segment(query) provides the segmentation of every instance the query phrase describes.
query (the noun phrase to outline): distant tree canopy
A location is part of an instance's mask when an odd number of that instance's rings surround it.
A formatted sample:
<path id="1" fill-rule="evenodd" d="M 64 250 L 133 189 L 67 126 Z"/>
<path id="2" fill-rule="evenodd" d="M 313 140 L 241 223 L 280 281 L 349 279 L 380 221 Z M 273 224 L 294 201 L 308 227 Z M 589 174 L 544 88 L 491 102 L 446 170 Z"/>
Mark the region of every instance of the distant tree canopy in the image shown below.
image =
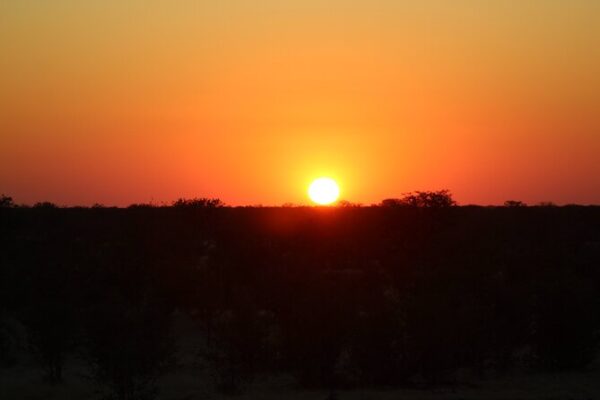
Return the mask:
<path id="1" fill-rule="evenodd" d="M 352 201 L 344 200 L 342 199 L 337 202 L 337 206 L 340 207 L 360 207 L 363 205 L 359 203 L 350 202 Z"/>
<path id="2" fill-rule="evenodd" d="M 521 201 L 513 200 L 508 200 L 504 202 L 504 206 L 507 207 L 526 207 L 527 205 L 527 204 Z"/>
<path id="3" fill-rule="evenodd" d="M 12 197 L 2 194 L 1 196 L 0 194 L 0 207 L 13 207 L 14 205 L 14 203 Z"/>
<path id="4" fill-rule="evenodd" d="M 441 190 L 437 191 L 417 191 L 404 194 L 402 198 L 392 198 L 383 200 L 380 205 L 384 207 L 408 207 L 431 208 L 442 208 L 456 206 L 457 204 L 449 190 Z"/>
<path id="5" fill-rule="evenodd" d="M 188 199 L 180 198 L 172 203 L 172 206 L 178 208 L 216 208 L 226 206 L 220 199 L 216 198 L 198 198 Z"/>
<path id="6" fill-rule="evenodd" d="M 0 369 L 23 360 L 27 361 L 18 371 L 27 371 L 30 356 L 20 353 L 24 343 L 51 381 L 59 382 L 63 372 L 87 374 L 106 400 L 150 400 L 157 398 L 161 377 L 172 368 L 198 373 L 199 385 L 205 386 L 204 374 L 213 376 L 215 387 L 224 394 L 237 394 L 251 386 L 252 378 L 288 375 L 307 388 L 341 389 L 356 387 L 419 386 L 423 388 L 458 384 L 462 376 L 549 370 L 574 371 L 592 365 L 600 345 L 600 207 L 554 208 L 445 207 L 455 204 L 448 191 L 385 200 L 379 207 L 341 207 L 330 213 L 311 207 L 233 207 L 229 209 L 185 208 L 147 205 L 148 209 L 0 209 Z M 207 201 L 179 203 L 206 206 Z"/>
<path id="7" fill-rule="evenodd" d="M 43 202 L 39 202 L 34 204 L 34 208 L 35 208 L 54 209 L 59 207 L 57 205 L 51 202 L 45 201 Z"/>
<path id="8" fill-rule="evenodd" d="M 126 207 L 129 209 L 151 209 L 157 207 L 153 204 L 149 203 L 133 203 Z"/>

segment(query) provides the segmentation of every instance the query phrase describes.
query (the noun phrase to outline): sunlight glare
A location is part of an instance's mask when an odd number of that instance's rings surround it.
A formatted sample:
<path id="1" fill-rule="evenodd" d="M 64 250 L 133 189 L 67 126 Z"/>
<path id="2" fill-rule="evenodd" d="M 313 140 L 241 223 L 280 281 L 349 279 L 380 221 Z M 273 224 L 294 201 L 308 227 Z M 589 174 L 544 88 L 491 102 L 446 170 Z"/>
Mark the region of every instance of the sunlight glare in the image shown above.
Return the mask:
<path id="1" fill-rule="evenodd" d="M 309 196 L 312 201 L 320 205 L 327 205 L 331 204 L 337 200 L 340 192 L 338 184 L 333 179 L 324 177 L 314 180 L 311 184 L 308 191 Z"/>

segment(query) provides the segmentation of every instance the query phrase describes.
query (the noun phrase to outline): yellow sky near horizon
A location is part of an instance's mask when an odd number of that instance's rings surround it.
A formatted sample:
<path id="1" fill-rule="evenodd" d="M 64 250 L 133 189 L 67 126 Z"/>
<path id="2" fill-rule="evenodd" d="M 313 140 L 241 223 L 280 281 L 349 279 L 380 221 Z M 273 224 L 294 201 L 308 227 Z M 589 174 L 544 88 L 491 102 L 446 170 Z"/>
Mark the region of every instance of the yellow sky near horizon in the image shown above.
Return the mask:
<path id="1" fill-rule="evenodd" d="M 481 1 L 470 0 L 380 1 L 165 1 L 80 1 L 6 0 L 0 3 L 0 190 L 19 202 L 52 201 L 62 204 L 124 204 L 200 196 L 219 197 L 229 204 L 274 204 L 307 202 L 306 188 L 311 179 L 327 174 L 339 180 L 343 199 L 370 204 L 408 191 L 449 188 L 461 203 L 499 204 L 508 199 L 600 204 L 600 2 L 583 0 Z"/>

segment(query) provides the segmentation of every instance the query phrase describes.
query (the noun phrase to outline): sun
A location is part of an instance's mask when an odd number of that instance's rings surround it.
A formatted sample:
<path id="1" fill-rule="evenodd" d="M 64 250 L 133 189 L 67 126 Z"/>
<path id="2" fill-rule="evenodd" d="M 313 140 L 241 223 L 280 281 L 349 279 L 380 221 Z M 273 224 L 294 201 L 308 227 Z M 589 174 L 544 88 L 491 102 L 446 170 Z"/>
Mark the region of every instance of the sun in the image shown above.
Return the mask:
<path id="1" fill-rule="evenodd" d="M 340 192 L 338 184 L 332 178 L 322 177 L 324 178 L 319 178 L 313 181 L 309 187 L 308 194 L 311 200 L 316 203 L 320 205 L 327 205 L 331 204 L 337 200 L 339 196 Z"/>

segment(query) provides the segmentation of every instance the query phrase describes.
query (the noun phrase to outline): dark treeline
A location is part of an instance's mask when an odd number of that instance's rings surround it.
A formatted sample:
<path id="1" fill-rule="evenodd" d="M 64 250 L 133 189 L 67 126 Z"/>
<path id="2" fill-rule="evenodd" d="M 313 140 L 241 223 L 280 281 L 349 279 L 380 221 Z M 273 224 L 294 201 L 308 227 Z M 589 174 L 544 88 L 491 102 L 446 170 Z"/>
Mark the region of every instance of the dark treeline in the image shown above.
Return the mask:
<path id="1" fill-rule="evenodd" d="M 153 398 L 156 380 L 169 369 L 177 368 L 176 348 L 181 339 L 172 328 L 174 317 L 183 314 L 197 322 L 197 330 L 185 333 L 203 338 L 194 356 L 210 371 L 219 390 L 232 393 L 242 390 L 252 378 L 264 374 L 287 373 L 307 387 L 340 387 L 390 385 L 437 385 L 451 383 L 460 369 L 480 375 L 528 370 L 572 370 L 584 368 L 595 358 L 600 324 L 600 207 L 411 207 L 267 208 L 189 207 L 89 208 L 0 208 L 0 362 L 6 369 L 17 362 L 6 320 L 18 320 L 27 332 L 29 346 L 50 381 L 61 382 L 66 358 L 76 357 L 84 361 L 92 378 L 109 397 L 121 399 Z"/>

